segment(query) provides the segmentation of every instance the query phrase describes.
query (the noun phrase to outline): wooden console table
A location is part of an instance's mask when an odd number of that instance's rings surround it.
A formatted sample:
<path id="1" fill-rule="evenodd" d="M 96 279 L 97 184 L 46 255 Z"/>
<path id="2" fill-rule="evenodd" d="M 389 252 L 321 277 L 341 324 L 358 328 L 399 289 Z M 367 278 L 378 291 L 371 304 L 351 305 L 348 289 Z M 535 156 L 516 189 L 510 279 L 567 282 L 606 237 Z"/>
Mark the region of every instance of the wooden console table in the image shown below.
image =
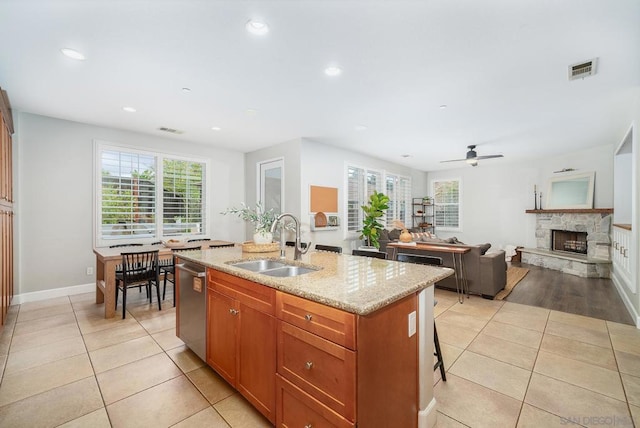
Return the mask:
<path id="1" fill-rule="evenodd" d="M 392 243 L 387 244 L 387 248 L 392 248 L 391 260 L 396 260 L 400 249 L 410 249 L 425 250 L 447 254 L 451 254 L 455 276 L 456 288 L 458 295 L 458 299 L 460 303 L 465 302 L 463 298 L 466 293 L 468 299 L 469 295 L 468 284 L 464 267 L 463 255 L 472 250 L 466 247 L 461 247 L 449 245 L 437 245 L 426 243 L 417 242 L 414 244 Z"/>

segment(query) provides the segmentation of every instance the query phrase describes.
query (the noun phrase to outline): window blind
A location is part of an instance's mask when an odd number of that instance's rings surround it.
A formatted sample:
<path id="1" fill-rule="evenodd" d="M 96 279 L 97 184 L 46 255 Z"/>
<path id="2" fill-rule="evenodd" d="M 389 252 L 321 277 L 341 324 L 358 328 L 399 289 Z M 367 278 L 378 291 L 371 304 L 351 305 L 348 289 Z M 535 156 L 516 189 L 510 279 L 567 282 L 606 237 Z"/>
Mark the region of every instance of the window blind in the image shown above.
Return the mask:
<path id="1" fill-rule="evenodd" d="M 96 163 L 98 177 L 96 195 L 97 217 L 96 246 L 104 246 L 116 243 L 139 242 L 152 242 L 167 236 L 201 235 L 206 233 L 207 212 L 208 208 L 206 186 L 207 162 L 194 159 L 177 158 L 159 153 L 152 153 L 98 144 Z"/>
<path id="2" fill-rule="evenodd" d="M 370 196 L 375 191 L 381 191 L 382 187 L 382 173 L 380 172 L 354 166 L 347 166 L 347 232 L 356 233 L 362 228 L 363 214 L 361 206 L 367 204 Z"/>
<path id="3" fill-rule="evenodd" d="M 404 223 L 406 227 L 411 227 L 410 209 L 411 205 L 411 178 L 390 174 L 386 174 L 386 195 L 390 198 L 389 207 L 386 213 L 386 227 L 394 227 L 394 221 L 398 220 Z"/>
<path id="4" fill-rule="evenodd" d="M 204 174 L 205 167 L 203 163 L 172 159 L 163 159 L 163 235 L 168 236 L 191 233 L 204 233 L 206 221 L 205 214 L 205 197 L 204 186 L 206 182 Z"/>
<path id="5" fill-rule="evenodd" d="M 104 150 L 101 155 L 101 239 L 117 239 L 134 235 L 141 237 L 155 237 L 156 187 L 155 180 L 156 160 L 154 156 L 132 153 Z"/>
<path id="6" fill-rule="evenodd" d="M 432 182 L 434 198 L 434 225 L 438 228 L 453 230 L 460 230 L 460 179 L 454 179 L 452 180 L 436 180 Z"/>

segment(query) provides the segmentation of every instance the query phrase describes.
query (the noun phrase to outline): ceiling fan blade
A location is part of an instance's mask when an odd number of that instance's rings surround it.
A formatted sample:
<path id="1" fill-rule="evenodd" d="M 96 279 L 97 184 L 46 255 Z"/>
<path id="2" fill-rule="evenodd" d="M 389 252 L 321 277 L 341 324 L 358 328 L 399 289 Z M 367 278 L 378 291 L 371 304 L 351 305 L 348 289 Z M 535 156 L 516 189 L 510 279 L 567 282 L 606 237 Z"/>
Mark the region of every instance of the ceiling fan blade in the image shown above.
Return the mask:
<path id="1" fill-rule="evenodd" d="M 479 160 L 495 158 L 500 158 L 504 156 L 502 155 L 486 155 L 484 156 L 478 156 L 474 159 Z"/>
<path id="2" fill-rule="evenodd" d="M 464 161 L 468 160 L 466 158 L 464 159 L 460 159 L 446 160 L 440 161 L 440 163 L 455 162 Z"/>

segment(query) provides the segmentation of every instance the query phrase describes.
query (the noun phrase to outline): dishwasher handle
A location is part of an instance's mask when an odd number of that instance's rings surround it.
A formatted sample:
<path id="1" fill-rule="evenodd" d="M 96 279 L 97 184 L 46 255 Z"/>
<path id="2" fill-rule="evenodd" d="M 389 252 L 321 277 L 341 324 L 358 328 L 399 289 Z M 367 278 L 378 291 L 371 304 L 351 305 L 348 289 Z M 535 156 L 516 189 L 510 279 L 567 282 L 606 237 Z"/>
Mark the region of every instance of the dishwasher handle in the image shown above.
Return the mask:
<path id="1" fill-rule="evenodd" d="M 184 263 L 180 264 L 177 264 L 176 267 L 180 268 L 180 269 L 197 277 L 205 277 L 206 275 L 206 271 L 197 271 L 186 267 Z"/>

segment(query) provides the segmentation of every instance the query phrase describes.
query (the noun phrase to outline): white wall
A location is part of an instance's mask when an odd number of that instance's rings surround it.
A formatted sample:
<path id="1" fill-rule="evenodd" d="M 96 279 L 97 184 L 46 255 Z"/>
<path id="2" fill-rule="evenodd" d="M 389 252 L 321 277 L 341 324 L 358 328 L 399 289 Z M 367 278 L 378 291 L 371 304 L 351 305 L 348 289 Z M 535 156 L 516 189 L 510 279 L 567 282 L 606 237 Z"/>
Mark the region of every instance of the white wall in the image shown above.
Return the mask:
<path id="1" fill-rule="evenodd" d="M 301 162 L 303 166 L 301 173 L 301 185 L 300 212 L 305 226 L 303 240 L 321 244 L 342 246 L 346 252 L 359 246 L 360 242 L 345 240 L 345 233 L 344 229 L 346 217 L 345 206 L 345 167 L 347 163 L 379 170 L 384 170 L 390 173 L 412 177 L 412 196 L 421 197 L 426 195 L 426 173 L 404 166 L 362 154 L 315 142 L 307 139 L 302 139 Z M 309 224 L 310 220 L 310 185 L 338 188 L 338 207 L 341 226 L 340 230 L 310 232 Z"/>
<path id="2" fill-rule="evenodd" d="M 613 145 L 602 146 L 551 158 L 532 159 L 528 162 L 513 164 L 496 160 L 485 162 L 481 161 L 477 167 L 464 166 L 458 169 L 432 172 L 428 174 L 429 186 L 433 179 L 462 178 L 462 232 L 447 232 L 436 230 L 437 236 L 447 238 L 455 235 L 460 241 L 471 244 L 491 243 L 493 248 L 500 249 L 506 245 L 535 246 L 535 214 L 525 214 L 525 210 L 534 208 L 534 184 L 543 194 L 543 209 L 548 179 L 554 176 L 554 172 L 566 168 L 575 168 L 577 173 L 584 171 L 596 171 L 594 203 L 595 208 L 611 208 L 613 204 Z"/>
<path id="3" fill-rule="evenodd" d="M 18 119 L 15 140 L 18 153 L 16 190 L 17 222 L 16 256 L 18 269 L 16 294 L 47 290 L 95 282 L 95 275 L 86 275 L 86 267 L 95 267 L 95 257 L 93 253 L 93 213 L 94 209 L 93 166 L 93 139 L 145 149 L 210 158 L 211 166 L 208 183 L 212 188 L 212 217 L 209 221 L 209 236 L 214 239 L 235 240 L 243 234 L 243 229 L 229 218 L 218 214 L 228 206 L 242 202 L 244 193 L 244 161 L 242 153 L 218 149 L 203 145 L 100 127 L 14 111 Z"/>

